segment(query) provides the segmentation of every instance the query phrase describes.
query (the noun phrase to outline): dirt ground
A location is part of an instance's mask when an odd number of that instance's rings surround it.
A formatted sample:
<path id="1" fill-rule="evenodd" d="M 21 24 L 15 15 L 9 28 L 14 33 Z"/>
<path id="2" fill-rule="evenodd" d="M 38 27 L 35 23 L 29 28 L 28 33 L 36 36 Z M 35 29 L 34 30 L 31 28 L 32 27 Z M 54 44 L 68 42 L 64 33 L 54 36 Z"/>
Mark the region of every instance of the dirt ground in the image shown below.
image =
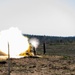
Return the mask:
<path id="1" fill-rule="evenodd" d="M 75 57 L 67 56 L 52 56 L 44 55 L 43 57 L 39 58 L 32 57 L 26 58 L 14 59 L 10 59 L 10 75 L 75 75 Z M 0 75 L 8 75 L 8 60 L 5 62 L 0 62 Z"/>

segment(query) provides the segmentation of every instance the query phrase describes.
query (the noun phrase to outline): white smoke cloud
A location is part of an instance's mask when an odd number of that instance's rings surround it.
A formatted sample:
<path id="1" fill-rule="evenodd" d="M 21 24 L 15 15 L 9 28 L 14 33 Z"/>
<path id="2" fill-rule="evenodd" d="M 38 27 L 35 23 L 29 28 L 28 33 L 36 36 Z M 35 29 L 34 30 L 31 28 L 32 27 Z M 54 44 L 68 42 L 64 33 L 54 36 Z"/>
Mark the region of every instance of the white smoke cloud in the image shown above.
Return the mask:
<path id="1" fill-rule="evenodd" d="M 20 30 L 16 27 L 12 27 L 7 30 L 1 31 L 0 34 L 0 51 L 7 54 L 8 56 L 8 44 L 9 42 L 10 56 L 12 58 L 17 58 L 21 52 L 22 52 L 26 51 L 29 47 L 29 45 L 28 38 L 23 36 Z"/>
<path id="2" fill-rule="evenodd" d="M 39 41 L 37 38 L 31 38 L 29 41 L 33 47 L 37 48 L 40 42 Z"/>

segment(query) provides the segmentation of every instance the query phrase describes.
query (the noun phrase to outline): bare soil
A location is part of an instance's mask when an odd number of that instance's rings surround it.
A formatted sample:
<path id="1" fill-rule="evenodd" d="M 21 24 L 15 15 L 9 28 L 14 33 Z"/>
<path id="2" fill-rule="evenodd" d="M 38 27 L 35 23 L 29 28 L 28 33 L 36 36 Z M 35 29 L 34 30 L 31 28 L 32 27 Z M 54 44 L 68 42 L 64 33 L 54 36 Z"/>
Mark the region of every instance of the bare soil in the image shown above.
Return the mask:
<path id="1" fill-rule="evenodd" d="M 44 56 L 40 58 L 32 57 L 26 58 L 14 59 L 10 59 L 10 75 L 75 75 L 75 57 L 69 56 L 52 56 L 44 55 Z M 0 75 L 8 75 L 8 60 L 5 62 L 0 62 Z"/>

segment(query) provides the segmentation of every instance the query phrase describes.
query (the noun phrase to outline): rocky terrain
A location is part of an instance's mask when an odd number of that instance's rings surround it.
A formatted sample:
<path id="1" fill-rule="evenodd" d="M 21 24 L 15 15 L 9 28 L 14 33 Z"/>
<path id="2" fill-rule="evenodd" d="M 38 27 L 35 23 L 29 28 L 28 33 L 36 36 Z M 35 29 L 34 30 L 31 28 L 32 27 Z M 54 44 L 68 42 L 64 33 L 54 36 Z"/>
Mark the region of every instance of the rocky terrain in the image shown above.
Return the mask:
<path id="1" fill-rule="evenodd" d="M 10 75 L 75 75 L 75 57 L 73 56 L 74 57 L 70 56 L 57 56 L 51 55 L 53 56 L 47 55 L 42 55 L 42 57 L 41 58 L 33 57 L 24 58 L 16 59 L 10 59 Z M 7 62 L 0 62 L 0 75 L 8 75 L 8 71 L 9 73 L 8 68 L 9 70 L 8 65 L 8 60 L 5 61 Z"/>

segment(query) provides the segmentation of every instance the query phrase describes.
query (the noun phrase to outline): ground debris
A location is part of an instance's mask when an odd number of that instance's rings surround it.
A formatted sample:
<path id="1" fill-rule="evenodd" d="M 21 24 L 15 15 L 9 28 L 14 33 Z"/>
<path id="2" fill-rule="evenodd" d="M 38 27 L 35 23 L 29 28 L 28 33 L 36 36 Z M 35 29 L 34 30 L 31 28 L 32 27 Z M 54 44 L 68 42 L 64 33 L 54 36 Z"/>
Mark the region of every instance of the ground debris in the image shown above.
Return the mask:
<path id="1" fill-rule="evenodd" d="M 65 60 L 65 59 L 61 57 L 63 56 L 46 56 L 45 58 L 45 56 L 42 58 L 24 58 L 20 59 L 22 58 L 18 59 L 11 59 L 10 72 L 11 75 L 75 75 L 75 62 L 73 61 L 75 61 L 74 57 L 73 59 L 69 59 L 69 58 Z M 7 62 L 5 63 L 0 63 L 0 75 L 7 75 L 8 73 L 8 63 Z"/>

